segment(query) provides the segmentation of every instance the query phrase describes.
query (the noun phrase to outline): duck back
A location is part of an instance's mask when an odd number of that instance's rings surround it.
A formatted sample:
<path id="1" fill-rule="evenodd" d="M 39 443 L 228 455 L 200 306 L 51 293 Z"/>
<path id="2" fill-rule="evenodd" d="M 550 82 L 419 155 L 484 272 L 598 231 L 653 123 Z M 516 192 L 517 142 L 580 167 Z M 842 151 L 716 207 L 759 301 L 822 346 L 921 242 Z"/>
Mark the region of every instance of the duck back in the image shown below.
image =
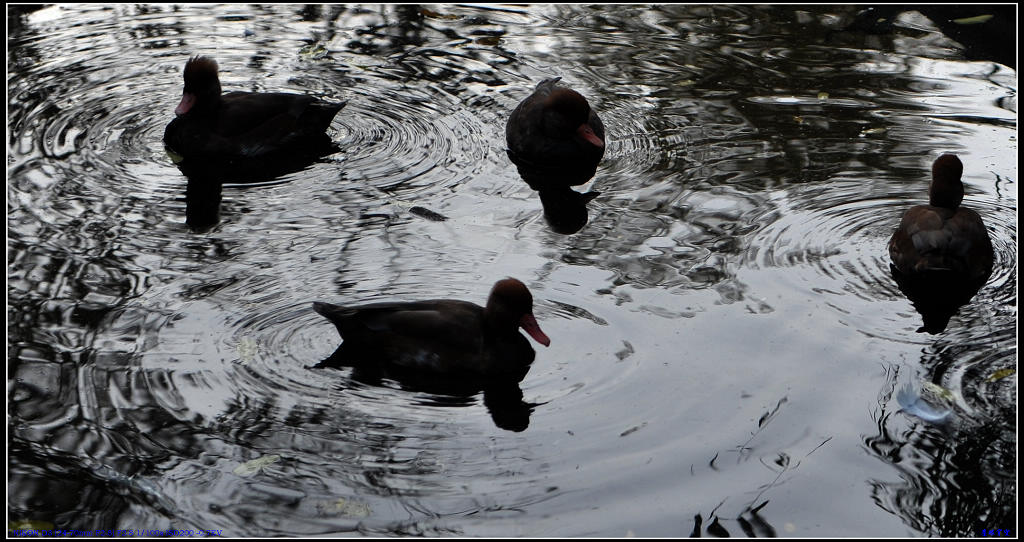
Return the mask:
<path id="1" fill-rule="evenodd" d="M 166 128 L 164 139 L 167 146 L 184 157 L 258 158 L 295 152 L 316 153 L 331 143 L 325 132 L 333 118 L 344 105 L 324 102 L 308 96 L 282 93 L 261 93 L 233 92 L 225 95 L 214 105 L 196 109 L 173 120 Z"/>
<path id="2" fill-rule="evenodd" d="M 912 207 L 904 216 L 899 227 L 890 240 L 889 253 L 893 263 L 900 272 L 908 275 L 940 272 L 953 273 L 971 279 L 986 279 L 992 270 L 993 260 L 992 244 L 986 229 L 979 215 L 972 210 L 961 207 L 953 209 L 928 205 Z"/>
<path id="3" fill-rule="evenodd" d="M 187 61 L 184 72 L 184 89 L 181 102 L 175 110 L 176 116 L 165 129 L 164 142 L 167 147 L 195 167 L 204 167 L 212 163 L 236 165 L 244 160 L 305 159 L 321 155 L 333 146 L 325 133 L 332 120 L 346 103 L 329 103 L 310 96 L 287 93 L 221 92 L 217 63 L 210 58 L 198 56 Z"/>
<path id="4" fill-rule="evenodd" d="M 509 333 L 497 333 L 484 326 L 484 308 L 469 302 L 453 300 L 430 300 L 426 301 L 378 303 L 351 307 L 315 302 L 314 310 L 334 323 L 344 342 L 337 352 L 317 367 L 370 366 L 400 380 L 425 380 L 440 375 L 466 380 L 497 378 L 514 378 L 517 383 L 524 378 L 535 355 L 528 341 L 515 330 Z"/>

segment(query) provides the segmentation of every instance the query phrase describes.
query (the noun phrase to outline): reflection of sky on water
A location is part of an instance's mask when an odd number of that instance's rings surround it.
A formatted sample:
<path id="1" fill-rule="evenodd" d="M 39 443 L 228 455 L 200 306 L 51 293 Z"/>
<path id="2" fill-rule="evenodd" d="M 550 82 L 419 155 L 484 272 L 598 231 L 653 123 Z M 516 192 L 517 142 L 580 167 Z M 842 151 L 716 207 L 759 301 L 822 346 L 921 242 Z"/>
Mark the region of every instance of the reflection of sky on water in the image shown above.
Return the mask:
<path id="1" fill-rule="evenodd" d="M 1016 364 L 1016 73 L 988 62 L 968 62 L 921 17 L 900 16 L 923 34 L 890 36 L 839 32 L 848 7 L 743 6 L 317 7 L 59 6 L 34 11 L 10 36 L 9 97 L 9 514 L 63 528 L 171 527 L 223 528 L 231 536 L 444 533 L 478 536 L 677 536 L 689 533 L 810 536 L 973 535 L 1014 513 L 1016 378 L 1004 372 Z M 523 400 L 535 405 L 525 432 L 499 429 L 481 396 L 454 399 L 309 368 L 337 347 L 337 332 L 310 309 L 312 300 L 346 303 L 449 297 L 479 302 L 501 276 L 517 276 L 534 292 L 538 320 L 552 339 L 522 383 Z M 159 143 L 179 94 L 183 61 L 198 51 L 217 56 L 226 89 L 304 92 L 350 100 L 330 129 L 343 150 L 265 186 L 224 186 L 218 217 L 206 232 L 187 228 L 185 180 Z M 938 336 L 916 333 L 922 319 L 889 276 L 885 245 L 903 210 L 925 200 L 930 161 L 941 152 L 957 152 L 965 162 L 966 203 L 984 216 L 998 253 L 994 275 Z M 554 232 L 538 195 L 523 184 L 504 154 L 504 119 L 541 77 L 560 75 L 597 106 L 608 129 L 608 149 L 593 181 L 586 222 L 573 234 Z M 958 397 L 945 425 L 898 413 L 901 385 L 930 382 Z M 233 473 L 241 464 L 280 457 L 246 477 Z"/>

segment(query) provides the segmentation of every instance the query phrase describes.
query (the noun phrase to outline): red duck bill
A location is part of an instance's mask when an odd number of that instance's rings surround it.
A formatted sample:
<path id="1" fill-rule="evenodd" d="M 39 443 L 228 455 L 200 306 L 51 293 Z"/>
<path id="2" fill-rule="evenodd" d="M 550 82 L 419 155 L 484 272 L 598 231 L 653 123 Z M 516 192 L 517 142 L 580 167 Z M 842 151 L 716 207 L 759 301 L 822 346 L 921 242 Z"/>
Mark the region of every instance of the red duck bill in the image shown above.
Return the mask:
<path id="1" fill-rule="evenodd" d="M 547 347 L 550 345 L 550 339 L 540 328 L 535 318 L 532 314 L 526 314 L 521 319 L 519 325 L 537 342 Z"/>
<path id="2" fill-rule="evenodd" d="M 604 142 L 597 136 L 592 127 L 587 124 L 582 124 L 577 130 L 577 134 L 590 143 L 599 148 L 604 148 Z"/>
<path id="3" fill-rule="evenodd" d="M 180 102 L 175 110 L 175 115 L 180 116 L 186 114 L 193 106 L 195 102 L 196 98 L 194 94 L 190 93 L 184 93 Z"/>

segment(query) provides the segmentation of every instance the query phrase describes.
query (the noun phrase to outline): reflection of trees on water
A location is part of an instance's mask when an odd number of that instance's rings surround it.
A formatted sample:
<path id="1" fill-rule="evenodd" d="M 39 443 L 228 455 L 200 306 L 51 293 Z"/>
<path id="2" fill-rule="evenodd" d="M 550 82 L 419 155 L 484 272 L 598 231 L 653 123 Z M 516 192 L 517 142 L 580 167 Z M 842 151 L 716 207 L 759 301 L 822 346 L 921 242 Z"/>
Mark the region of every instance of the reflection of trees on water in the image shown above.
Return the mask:
<path id="1" fill-rule="evenodd" d="M 201 389 L 180 390 L 175 383 L 203 381 L 169 370 L 125 370 L 131 361 L 107 359 L 114 366 L 81 372 L 72 364 L 60 364 L 61 373 L 22 378 L 11 390 L 12 429 L 8 452 L 19 458 L 10 468 L 9 509 L 12 518 L 67 529 L 93 530 L 119 527 L 141 507 L 146 528 L 216 528 L 228 518 L 233 529 L 248 525 L 250 534 L 319 534 L 344 531 L 414 532 L 425 528 L 416 521 L 391 523 L 393 517 L 434 518 L 438 515 L 418 499 L 422 496 L 460 495 L 462 511 L 473 505 L 480 496 L 461 494 L 445 476 L 452 440 L 460 436 L 444 431 L 444 424 L 428 423 L 429 431 L 400 426 L 366 406 L 352 407 L 343 398 L 328 405 L 283 406 L 279 393 L 240 394 L 220 414 L 208 420 L 187 405 Z M 279 454 L 281 459 L 251 478 L 233 471 L 233 467 L 262 455 Z M 182 518 L 175 501 L 180 494 L 200 503 Z M 50 380 L 62 382 L 59 396 L 48 395 Z M 87 390 L 84 402 L 69 399 L 77 389 Z M 461 405 L 438 405 L 422 407 L 442 412 Z M 241 493 L 244 498 L 224 502 L 224 496 Z M 374 509 L 384 512 L 380 521 L 371 521 Z M 406 514 L 385 512 L 397 506 L 406 508 Z M 361 401 L 359 389 L 349 399 Z M 442 534 L 444 527 L 428 528 Z"/>
<path id="2" fill-rule="evenodd" d="M 180 419 L 161 407 L 151 391 L 148 376 L 140 371 L 127 371 L 115 357 L 93 353 L 81 362 L 89 370 L 80 370 L 77 364 L 13 363 L 12 372 L 23 376 L 11 387 L 9 453 L 19 460 L 11 464 L 8 496 L 10 517 L 52 523 L 56 528 L 88 530 L 111 529 L 135 504 L 152 509 L 166 518 L 172 518 L 178 512 L 174 501 L 165 490 L 164 472 L 168 461 L 177 462 L 179 457 L 197 457 L 202 450 L 190 421 Z M 113 368 L 101 367 L 106 363 L 114 363 Z"/>
<path id="3" fill-rule="evenodd" d="M 823 186 L 852 170 L 888 172 L 867 177 L 918 179 L 918 168 L 907 167 L 907 156 L 919 156 L 944 148 L 941 137 L 906 138 L 907 133 L 922 134 L 936 131 L 927 115 L 878 115 L 878 110 L 896 102 L 900 108 L 929 108 L 906 103 L 905 96 L 920 92 L 922 85 L 934 84 L 912 73 L 912 64 L 869 70 L 870 62 L 899 63 L 871 51 L 870 42 L 878 37 L 844 29 L 859 10 L 851 6 L 644 6 L 557 6 L 550 8 L 551 24 L 535 31 L 553 44 L 551 51 L 585 51 L 591 83 L 609 86 L 597 107 L 603 111 L 644 106 L 641 122 L 647 130 L 642 144 L 656 146 L 657 163 L 638 164 L 641 152 L 624 147 L 633 136 L 622 123 L 609 122 L 610 151 L 599 168 L 593 186 L 607 195 L 599 201 L 605 204 L 562 257 L 567 261 L 583 261 L 616 271 L 617 282 L 649 286 L 701 288 L 718 284 L 734 298 L 743 298 L 746 286 L 735 281 L 736 252 L 777 208 L 820 209 L 822 200 L 804 199 L 814 193 L 785 188 L 794 183 Z M 757 211 L 749 212 L 742 203 L 718 216 L 701 216 L 686 207 L 691 192 L 727 189 L 752 202 Z M 628 48 L 607 39 L 610 29 L 635 38 Z M 705 228 L 707 221 L 735 221 L 731 232 Z M 559 26 L 595 29 L 602 31 L 558 32 Z M 864 193 L 872 193 L 876 178 L 865 178 Z M 663 179 L 661 186 L 650 186 L 651 179 Z M 615 197 L 616 193 L 630 194 L 629 199 Z"/>
<path id="4" fill-rule="evenodd" d="M 511 26 L 487 21 L 487 14 L 458 18 L 414 6 L 294 7 L 302 21 L 326 23 L 308 39 L 330 41 L 345 29 L 359 28 L 345 47 L 369 60 L 376 76 L 413 85 L 426 80 L 456 97 L 472 82 L 498 86 L 526 71 L 558 67 L 602 85 L 601 110 L 636 119 L 646 133 L 609 132 L 610 152 L 599 168 L 593 187 L 605 194 L 590 204 L 591 219 L 560 258 L 613 270 L 619 281 L 647 288 L 718 288 L 724 297 L 744 295 L 734 271 L 750 234 L 792 194 L 774 189 L 793 183 L 823 183 L 855 160 L 881 170 L 918 175 L 905 157 L 930 151 L 937 140 L 909 143 L 900 137 L 933 129 L 926 115 L 871 115 L 881 105 L 897 111 L 925 107 L 904 102 L 920 91 L 920 79 L 856 67 L 870 57 L 863 37 L 823 28 L 821 14 L 845 7 L 555 6 L 549 24 Z M 136 348 L 154 341 L 166 315 L 133 302 L 161 280 L 155 270 L 187 274 L 230 257 L 238 248 L 223 240 L 182 248 L 172 238 L 152 237 L 126 254 L 124 234 L 157 229 L 166 216 L 158 206 L 113 200 L 101 203 L 81 180 L 69 175 L 50 189 L 53 200 L 70 202 L 39 216 L 17 206 L 9 210 L 8 225 L 18 235 L 9 242 L 9 512 L 66 528 L 108 528 L 142 509 L 160 510 L 161 495 L 209 493 L 218 499 L 254 488 L 265 500 L 232 506 L 211 502 L 205 519 L 252 527 L 254 532 L 319 533 L 349 528 L 365 532 L 423 534 L 420 521 L 377 527 L 337 503 L 355 487 L 381 502 L 397 494 L 411 517 L 437 518 L 428 495 L 462 490 L 446 476 L 440 455 L 419 446 L 398 446 L 408 429 L 343 405 L 285 407 L 278 397 L 247 397 L 212 421 L 160 406 L 175 390 L 167 371 L 144 372 L 133 366 Z M 1015 404 L 983 402 L 1013 386 L 1014 378 L 987 382 L 993 371 L 974 373 L 982 362 L 967 368 L 962 392 L 982 414 L 949 431 L 916 422 L 902 433 L 892 422 L 902 418 L 883 411 L 866 447 L 899 473 L 901 481 L 873 481 L 875 501 L 925 534 L 977 536 L 978 530 L 1015 524 Z M 15 133 L 26 121 L 43 122 L 59 113 L 51 97 L 68 93 L 85 78 L 85 62 L 60 67 L 66 76 L 11 93 L 9 123 Z M 188 15 L 128 24 L 115 36 L 140 49 L 189 47 Z M 693 519 L 694 533 L 774 535 L 761 502 L 724 526 L 713 511 Z M 50 60 L 38 35 L 19 34 L 13 39 L 12 86 Z M 237 480 L 230 467 L 260 451 L 272 452 L 297 450 L 266 474 L 274 480 Z M 12 184 L 53 177 L 67 166 L 44 154 L 12 165 Z M 936 379 L 962 365 L 967 351 L 948 346 L 923 361 Z M 252 67 L 277 55 L 272 24 L 257 19 Z M 548 57 L 553 62 L 527 66 L 507 44 L 531 32 L 553 53 L 530 53 L 531 62 Z M 489 95 L 465 101 L 481 115 L 501 114 Z M 184 281 L 182 296 L 216 282 L 206 275 Z M 798 106 L 751 98 L 792 94 L 806 98 Z M 469 511 L 486 509 L 470 494 L 451 498 Z M 502 98 L 512 105 L 531 85 L 515 83 Z M 979 347 L 988 356 L 999 345 L 1013 344 L 1004 334 Z M 116 8 L 126 21 L 153 8 Z M 127 209 L 141 221 L 128 227 L 115 218 Z M 439 422 L 430 438 L 453 438 Z M 256 8 L 271 21 L 283 16 L 271 8 Z M 398 455 L 409 448 L 425 450 L 415 458 Z M 817 93 L 854 100 L 838 105 Z M 366 236 L 365 224 L 355 223 L 352 230 Z M 879 135 L 860 137 L 865 129 L 879 129 Z M 219 208 L 200 205 L 199 215 Z M 640 147 L 622 151 L 627 140 Z"/>
<path id="5" fill-rule="evenodd" d="M 470 397 L 435 395 L 397 389 L 392 381 L 385 391 L 342 376 L 336 370 L 316 371 L 331 381 L 330 399 L 321 398 L 298 405 L 283 405 L 279 398 L 292 402 L 286 394 L 239 395 L 238 401 L 206 424 L 206 434 L 220 442 L 220 460 L 232 465 L 265 454 L 281 455 L 261 476 L 240 480 L 207 461 L 200 467 L 205 474 L 179 481 L 181 492 L 221 496 L 225 482 L 245 486 L 245 500 L 230 507 L 195 507 L 209 522 L 216 523 L 220 515 L 233 516 L 232 525 L 251 525 L 250 534 L 273 533 L 280 535 L 321 534 L 344 531 L 389 534 L 459 534 L 455 530 L 431 524 L 447 514 L 445 508 L 459 511 L 457 517 L 473 510 L 484 510 L 492 497 L 465 490 L 467 485 L 476 483 L 469 469 L 485 479 L 494 475 L 493 451 L 465 445 L 465 427 L 445 420 L 478 402 Z M 419 410 L 414 420 L 388 415 L 391 394 L 401 394 L 409 407 Z M 460 478 L 450 478 L 456 464 Z"/>
<path id="6" fill-rule="evenodd" d="M 740 532 L 731 531 L 722 524 L 723 519 L 711 513 L 705 525 L 705 520 L 701 514 L 696 514 L 693 519 L 691 537 L 711 536 L 718 538 L 724 538 L 734 536 L 773 538 L 778 536 L 776 529 L 758 513 L 768 503 L 766 502 L 731 519 L 739 524 Z"/>
<path id="7" fill-rule="evenodd" d="M 357 39 L 347 42 L 347 47 L 361 54 L 385 56 L 405 52 L 408 48 L 422 46 L 427 41 L 423 31 L 432 34 L 431 29 L 424 24 L 424 17 L 419 5 L 381 5 L 372 8 L 366 7 L 354 10 L 348 15 L 361 18 L 364 23 L 356 27 Z"/>
<path id="8" fill-rule="evenodd" d="M 783 396 L 776 402 L 775 406 L 764 411 L 758 419 L 757 426 L 745 441 L 736 445 L 727 455 L 736 454 L 736 465 L 755 458 L 775 476 L 769 475 L 765 479 L 758 475 L 745 478 L 761 483 L 752 491 L 753 496 L 741 509 L 736 517 L 722 516 L 720 510 L 726 504 L 730 497 L 725 498 L 711 510 L 706 512 L 707 517 L 700 513 L 694 516 L 691 537 L 707 535 L 718 537 L 727 537 L 735 534 L 750 537 L 777 537 L 776 528 L 764 516 L 774 490 L 786 484 L 803 462 L 832 441 L 831 435 L 819 441 L 815 438 L 806 442 L 806 452 L 802 456 L 792 455 L 792 447 L 771 452 L 758 451 L 758 446 L 750 444 L 768 432 L 768 427 L 783 413 L 783 407 L 789 403 L 788 396 Z M 729 461 L 724 461 L 723 453 L 719 452 L 709 459 L 707 467 L 717 472 L 728 468 Z"/>
<path id="9" fill-rule="evenodd" d="M 873 416 L 878 426 L 878 434 L 864 439 L 864 447 L 899 473 L 899 480 L 870 480 L 873 498 L 880 507 L 901 518 L 908 526 L 926 535 L 948 537 L 981 536 L 982 530 L 1012 528 L 1016 523 L 1016 427 L 1014 422 L 1015 404 L 991 405 L 975 404 L 971 413 L 956 409 L 953 422 L 943 425 L 933 425 L 888 407 L 897 384 L 898 371 L 892 370 L 889 375 L 891 388 L 879 401 L 880 408 Z M 961 354 L 944 348 L 925 355 L 922 365 L 933 366 L 931 380 L 943 381 L 942 373 L 955 367 Z M 985 380 L 964 378 L 961 393 L 967 398 L 973 389 L 986 386 Z M 1003 399 L 1014 400 L 1011 393 Z"/>
<path id="10" fill-rule="evenodd" d="M 859 6 L 857 15 L 846 28 L 883 36 L 895 36 L 907 30 L 895 28 L 894 22 L 903 12 L 916 11 L 924 15 L 949 38 L 954 40 L 962 47 L 960 52 L 967 60 L 992 60 L 1015 69 L 1017 48 L 1015 39 L 1017 27 L 1017 7 L 1011 4 L 993 5 L 969 4 L 923 5 L 883 5 L 867 7 Z"/>
<path id="11" fill-rule="evenodd" d="M 504 50 L 498 40 L 507 30 L 480 17 L 468 17 L 464 14 L 454 15 L 450 6 L 431 8 L 415 5 L 382 5 L 371 8 L 354 9 L 345 15 L 350 18 L 343 23 L 350 28 L 357 28 L 357 38 L 348 42 L 345 46 L 359 54 L 388 58 L 388 65 L 375 68 L 380 76 L 405 81 L 412 79 L 436 82 L 448 93 L 457 96 L 464 92 L 466 84 L 482 82 L 491 86 L 505 84 L 498 72 L 499 66 L 510 63 L 513 54 Z"/>
<path id="12" fill-rule="evenodd" d="M 125 224 L 120 218 L 125 204 L 120 198 L 94 202 L 86 184 L 65 182 L 50 196 L 53 200 L 71 202 L 50 222 L 20 230 L 36 233 L 10 240 L 9 249 L 16 253 L 18 264 L 9 269 L 8 353 L 10 482 L 8 488 L 9 512 L 13 518 L 45 522 L 63 529 L 111 529 L 136 505 L 154 509 L 164 516 L 173 517 L 175 505 L 164 489 L 164 471 L 173 458 L 198 456 L 201 452 L 191 421 L 165 409 L 152 386 L 163 378 L 132 367 L 138 349 L 153 347 L 167 316 L 158 308 L 143 309 L 133 302 L 152 288 L 153 254 L 176 253 L 178 258 L 209 260 L 205 252 L 231 252 L 218 243 L 193 246 L 195 253 L 183 252 L 173 239 L 149 238 L 157 244 L 127 253 L 122 247 Z M 159 209 L 145 208 L 134 228 L 156 229 L 167 217 Z M 17 208 L 9 216 L 9 225 L 31 217 Z M 90 206 L 76 205 L 87 200 Z"/>
<path id="13" fill-rule="evenodd" d="M 21 230 L 35 233 L 12 239 L 8 248 L 16 253 L 18 264 L 9 269 L 8 355 L 10 476 L 8 494 L 10 516 L 51 523 L 58 528 L 96 529 L 109 528 L 135 503 L 170 510 L 153 480 L 168 457 L 194 452 L 194 442 L 186 425 L 157 406 L 140 373 L 129 370 L 129 356 L 123 351 L 145 335 L 145 318 L 113 331 L 111 326 L 124 306 L 149 288 L 148 267 L 137 260 L 141 255 L 124 253 L 120 244 L 124 222 L 111 218 L 121 215 L 123 202 L 117 198 L 80 207 L 76 204 L 93 198 L 80 183 L 63 183 L 52 196 L 57 201 L 73 202 L 51 221 Z M 14 209 L 8 218 L 10 225 L 29 218 L 22 209 Z M 148 226 L 163 219 L 158 212 L 142 217 Z"/>

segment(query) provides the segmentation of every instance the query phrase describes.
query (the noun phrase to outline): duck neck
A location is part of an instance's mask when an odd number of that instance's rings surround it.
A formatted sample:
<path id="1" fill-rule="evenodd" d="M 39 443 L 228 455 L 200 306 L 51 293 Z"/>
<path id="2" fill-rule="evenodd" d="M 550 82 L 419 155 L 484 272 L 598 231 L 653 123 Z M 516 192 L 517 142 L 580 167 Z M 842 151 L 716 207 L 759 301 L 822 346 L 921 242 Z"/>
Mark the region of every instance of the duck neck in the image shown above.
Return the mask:
<path id="1" fill-rule="evenodd" d="M 511 333 L 515 333 L 519 325 L 519 321 L 513 314 L 494 303 L 488 303 L 484 310 L 484 316 L 483 320 L 485 329 L 493 335 L 506 335 Z"/>
<path id="2" fill-rule="evenodd" d="M 935 178 L 930 188 L 930 194 L 929 203 L 933 206 L 951 209 L 957 209 L 960 205 L 964 196 L 964 191 L 962 182 L 958 179 L 951 179 Z"/>

